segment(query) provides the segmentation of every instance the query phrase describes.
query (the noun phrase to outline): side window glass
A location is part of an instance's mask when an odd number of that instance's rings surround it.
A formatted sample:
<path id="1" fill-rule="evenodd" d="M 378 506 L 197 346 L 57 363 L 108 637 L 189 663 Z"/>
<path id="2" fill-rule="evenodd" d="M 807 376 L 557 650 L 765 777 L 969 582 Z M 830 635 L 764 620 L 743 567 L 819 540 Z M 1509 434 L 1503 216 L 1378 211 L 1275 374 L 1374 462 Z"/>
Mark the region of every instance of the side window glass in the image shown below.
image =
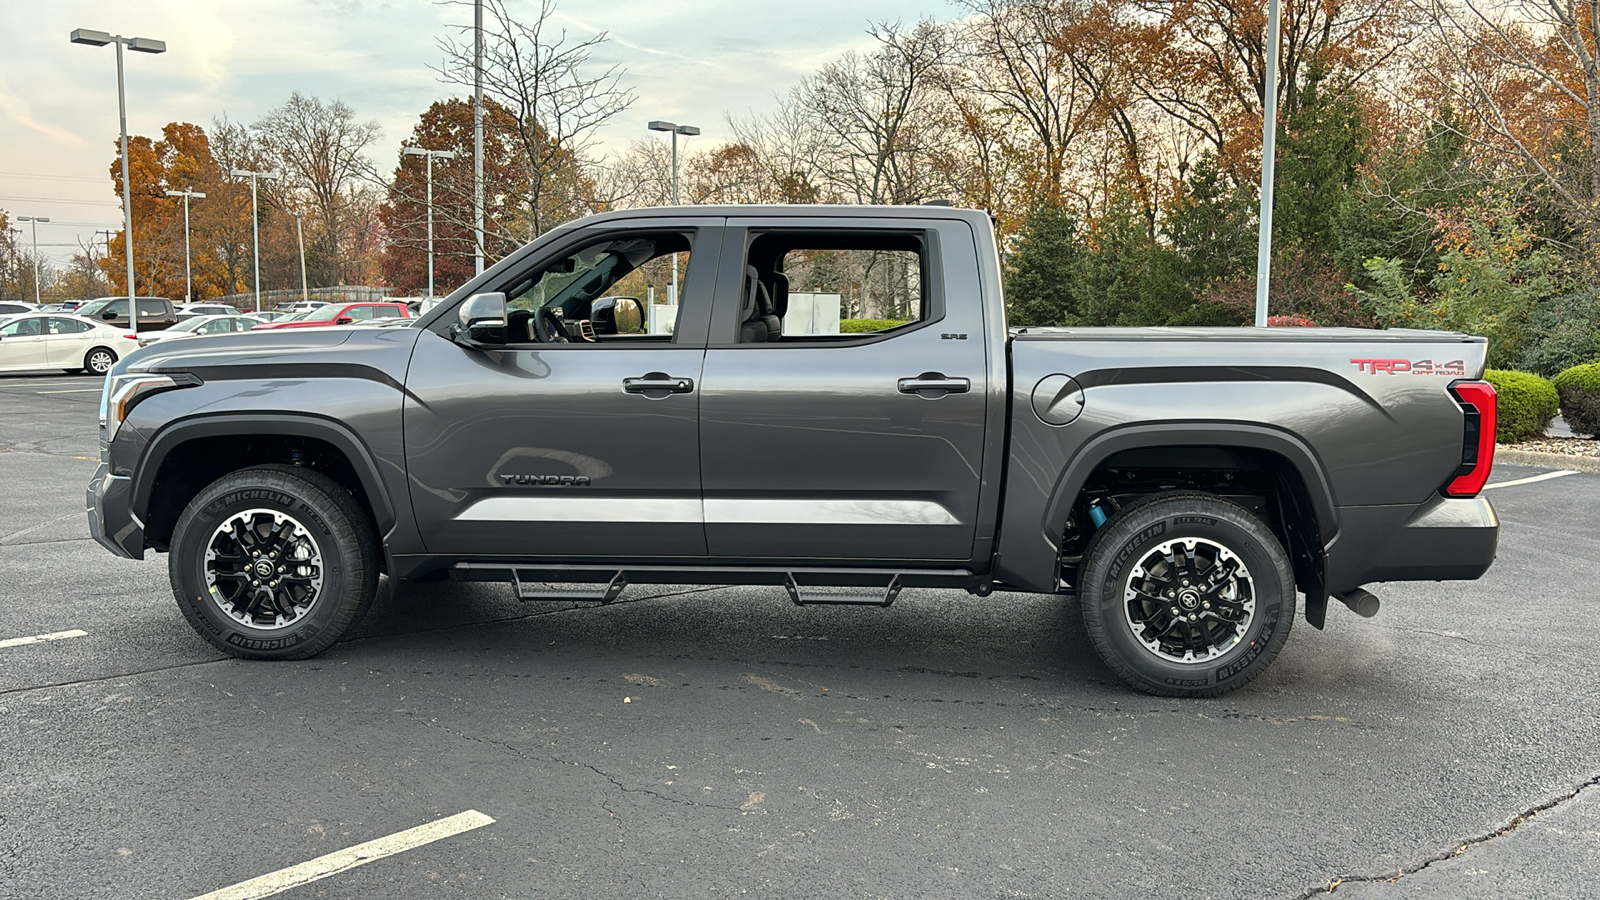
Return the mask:
<path id="1" fill-rule="evenodd" d="M 629 232 L 598 239 L 511 282 L 507 287 L 509 337 L 514 344 L 538 342 L 538 327 L 562 329 L 572 344 L 671 343 L 679 314 L 678 293 L 688 270 L 692 246 L 690 234 L 679 232 Z"/>
<path id="2" fill-rule="evenodd" d="M 390 306 L 373 307 L 376 318 L 398 318 L 400 314 L 397 308 Z"/>
<path id="3" fill-rule="evenodd" d="M 347 310 L 344 314 L 357 321 L 371 319 L 374 314 L 374 308 L 370 306 L 356 306 Z"/>
<path id="4" fill-rule="evenodd" d="M 226 333 L 232 330 L 230 320 L 224 319 L 210 321 L 205 327 L 206 333 L 211 334 Z"/>
<path id="5" fill-rule="evenodd" d="M 112 302 L 103 312 L 108 311 L 112 313 L 114 317 L 120 318 L 127 317 L 128 313 L 128 301 L 124 299 Z"/>
<path id="6" fill-rule="evenodd" d="M 925 238 L 920 232 L 842 231 L 759 233 L 749 244 L 740 311 L 740 343 L 772 343 L 790 338 L 799 339 L 881 333 L 927 321 L 931 314 L 927 286 L 928 251 Z"/>
<path id="7" fill-rule="evenodd" d="M 137 304 L 141 319 L 156 318 L 164 318 L 166 314 L 166 304 L 159 300 L 138 299 Z"/>
<path id="8" fill-rule="evenodd" d="M 80 333 L 88 330 L 89 326 L 85 323 L 68 318 L 56 317 L 50 317 L 47 321 L 48 334 L 67 335 Z"/>
<path id="9" fill-rule="evenodd" d="M 41 334 L 41 318 L 27 318 L 10 323 L 0 329 L 0 333 L 10 336 L 22 337 L 27 336 L 36 336 Z"/>

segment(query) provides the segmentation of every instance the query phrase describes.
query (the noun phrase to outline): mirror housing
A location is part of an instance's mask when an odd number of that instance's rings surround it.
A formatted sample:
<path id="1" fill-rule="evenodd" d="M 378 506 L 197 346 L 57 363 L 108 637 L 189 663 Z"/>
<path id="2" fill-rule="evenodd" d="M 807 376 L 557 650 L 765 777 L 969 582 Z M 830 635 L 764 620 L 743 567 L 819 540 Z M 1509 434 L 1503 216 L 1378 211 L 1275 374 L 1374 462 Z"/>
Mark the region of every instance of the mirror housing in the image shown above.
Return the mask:
<path id="1" fill-rule="evenodd" d="M 593 302 L 590 317 L 596 334 L 611 335 L 622 335 L 643 334 L 645 330 L 645 319 L 643 307 L 637 298 L 623 296 L 602 297 Z"/>
<path id="2" fill-rule="evenodd" d="M 505 294 L 500 292 L 493 292 L 472 295 L 458 307 L 457 322 L 451 329 L 452 339 L 465 346 L 476 348 L 504 346 L 507 342 L 507 300 Z"/>
<path id="3" fill-rule="evenodd" d="M 103 320 L 110 321 L 114 320 L 116 317 L 116 313 L 108 308 L 99 315 Z"/>
<path id="4" fill-rule="evenodd" d="M 353 324 L 353 318 L 349 316 L 341 316 L 336 320 L 336 324 L 341 325 Z"/>

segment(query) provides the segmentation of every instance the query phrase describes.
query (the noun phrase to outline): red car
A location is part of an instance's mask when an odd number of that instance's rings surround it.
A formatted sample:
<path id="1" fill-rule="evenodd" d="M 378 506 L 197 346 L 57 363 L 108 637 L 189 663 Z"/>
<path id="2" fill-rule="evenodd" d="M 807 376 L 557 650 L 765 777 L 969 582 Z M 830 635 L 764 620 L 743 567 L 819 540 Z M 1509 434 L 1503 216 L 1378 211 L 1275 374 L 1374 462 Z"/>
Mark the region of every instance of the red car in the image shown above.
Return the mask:
<path id="1" fill-rule="evenodd" d="M 410 312 L 405 303 L 367 302 L 363 303 L 329 304 L 321 307 L 300 318 L 289 321 L 273 322 L 256 326 L 251 330 L 271 330 L 336 325 L 346 325 L 373 319 L 410 318 Z"/>

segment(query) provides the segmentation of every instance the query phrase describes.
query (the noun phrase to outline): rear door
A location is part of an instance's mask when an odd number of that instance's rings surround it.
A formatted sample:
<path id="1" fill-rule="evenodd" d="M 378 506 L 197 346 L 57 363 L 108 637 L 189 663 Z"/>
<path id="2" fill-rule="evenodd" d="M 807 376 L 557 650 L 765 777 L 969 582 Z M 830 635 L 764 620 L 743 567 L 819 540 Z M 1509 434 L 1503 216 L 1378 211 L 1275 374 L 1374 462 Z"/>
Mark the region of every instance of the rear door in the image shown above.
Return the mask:
<path id="1" fill-rule="evenodd" d="M 408 373 L 404 425 L 413 506 L 428 552 L 465 557 L 499 556 L 527 560 L 582 560 L 588 557 L 697 561 L 706 556 L 700 492 L 699 384 L 723 219 L 710 217 L 662 217 L 598 225 L 562 235 L 486 289 L 509 295 L 508 342 L 503 348 L 465 348 L 448 337 L 455 309 L 419 336 Z M 672 333 L 644 334 L 642 310 L 633 315 L 628 333 L 597 331 L 590 317 L 593 301 L 621 289 L 631 296 L 666 296 L 673 260 L 681 260 L 685 302 L 676 308 Z M 539 323 L 567 335 L 565 342 L 539 340 Z"/>
<path id="2" fill-rule="evenodd" d="M 701 436 L 708 550 L 713 557 L 765 560 L 948 562 L 973 558 L 985 444 L 987 367 L 974 238 L 967 224 L 881 218 L 793 220 L 781 229 L 766 220 L 730 218 L 701 398 Z"/>
<path id="3" fill-rule="evenodd" d="M 92 327 L 87 322 L 69 317 L 51 316 L 45 322 L 45 341 L 49 365 L 53 367 L 74 368 L 82 366 L 92 343 Z"/>

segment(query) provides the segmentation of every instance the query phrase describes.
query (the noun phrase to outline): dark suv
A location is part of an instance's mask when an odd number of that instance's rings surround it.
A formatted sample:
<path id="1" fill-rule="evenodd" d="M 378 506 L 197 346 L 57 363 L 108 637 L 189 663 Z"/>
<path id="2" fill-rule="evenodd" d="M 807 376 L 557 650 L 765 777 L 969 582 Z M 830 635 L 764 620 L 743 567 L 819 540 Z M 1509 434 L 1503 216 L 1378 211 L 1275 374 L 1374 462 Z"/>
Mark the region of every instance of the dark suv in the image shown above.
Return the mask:
<path id="1" fill-rule="evenodd" d="M 138 325 L 135 331 L 152 331 L 169 329 L 178 323 L 179 319 L 176 308 L 171 301 L 160 297 L 136 297 Z M 128 328 L 130 323 L 127 297 L 102 297 L 84 305 L 76 311 L 77 315 L 106 323 L 119 328 Z"/>

